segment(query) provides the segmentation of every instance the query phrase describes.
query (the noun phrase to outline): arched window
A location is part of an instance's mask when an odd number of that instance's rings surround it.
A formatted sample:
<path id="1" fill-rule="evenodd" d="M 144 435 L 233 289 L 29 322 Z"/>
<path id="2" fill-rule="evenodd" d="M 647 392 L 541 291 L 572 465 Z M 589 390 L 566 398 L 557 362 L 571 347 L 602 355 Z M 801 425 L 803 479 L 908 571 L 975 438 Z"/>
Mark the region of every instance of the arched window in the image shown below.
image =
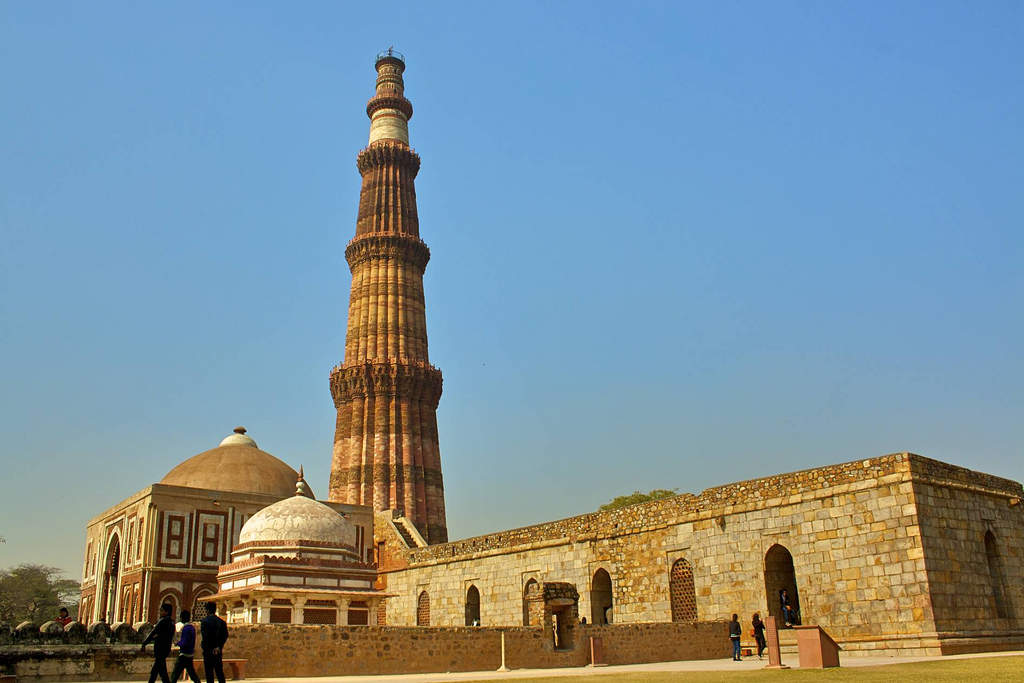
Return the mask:
<path id="1" fill-rule="evenodd" d="M 422 591 L 419 595 L 417 600 L 416 623 L 417 626 L 430 626 L 430 600 L 427 591 Z"/>
<path id="2" fill-rule="evenodd" d="M 783 545 L 775 544 L 770 547 L 765 556 L 764 567 L 765 587 L 767 595 L 768 611 L 769 615 L 776 617 L 777 623 L 786 625 L 799 624 L 801 619 L 798 591 L 792 555 Z M 788 621 L 783 613 L 782 604 L 784 599 L 788 602 L 791 611 Z"/>
<path id="3" fill-rule="evenodd" d="M 999 554 L 995 537 L 992 531 L 987 531 L 984 538 L 985 550 L 996 617 L 1006 619 L 1009 615 L 1005 598 L 1002 561 Z"/>
<path id="4" fill-rule="evenodd" d="M 465 607 L 465 626 L 476 626 L 480 625 L 480 595 L 478 590 L 475 585 L 471 585 L 467 591 Z"/>
<path id="5" fill-rule="evenodd" d="M 179 609 L 179 600 L 176 594 L 169 592 L 162 596 L 157 610 L 157 618 L 159 618 L 159 608 L 164 604 L 170 604 L 172 619 L 177 620 Z"/>
<path id="6" fill-rule="evenodd" d="M 191 617 L 192 621 L 200 621 L 209 614 L 206 605 L 214 593 L 211 589 L 204 587 L 196 590 L 194 594 L 193 604 L 191 610 Z"/>
<path id="7" fill-rule="evenodd" d="M 612 585 L 609 573 L 604 568 L 599 568 L 593 576 L 590 596 L 591 604 L 591 623 L 595 625 L 602 625 L 612 623 Z"/>
<path id="8" fill-rule="evenodd" d="M 697 610 L 694 577 L 692 567 L 686 559 L 681 558 L 671 566 L 669 586 L 672 622 L 693 622 L 697 620 Z"/>
<path id="9" fill-rule="evenodd" d="M 523 626 L 531 626 L 530 615 L 530 601 L 536 597 L 540 590 L 538 582 L 532 578 L 527 581 L 524 588 L 523 597 Z"/>

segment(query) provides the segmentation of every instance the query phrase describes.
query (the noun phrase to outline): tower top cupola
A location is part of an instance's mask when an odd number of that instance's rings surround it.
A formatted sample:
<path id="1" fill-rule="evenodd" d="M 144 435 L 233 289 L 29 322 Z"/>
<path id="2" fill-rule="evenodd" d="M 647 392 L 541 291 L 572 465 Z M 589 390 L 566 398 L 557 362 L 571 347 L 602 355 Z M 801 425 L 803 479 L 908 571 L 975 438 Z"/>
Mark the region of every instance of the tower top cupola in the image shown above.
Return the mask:
<path id="1" fill-rule="evenodd" d="M 404 84 L 403 75 L 405 68 L 404 56 L 390 48 L 378 55 L 375 64 L 377 75 L 375 95 L 367 103 L 366 111 L 371 120 L 369 145 L 386 140 L 409 144 L 408 121 L 412 117 L 413 111 L 412 104 L 404 95 Z"/>

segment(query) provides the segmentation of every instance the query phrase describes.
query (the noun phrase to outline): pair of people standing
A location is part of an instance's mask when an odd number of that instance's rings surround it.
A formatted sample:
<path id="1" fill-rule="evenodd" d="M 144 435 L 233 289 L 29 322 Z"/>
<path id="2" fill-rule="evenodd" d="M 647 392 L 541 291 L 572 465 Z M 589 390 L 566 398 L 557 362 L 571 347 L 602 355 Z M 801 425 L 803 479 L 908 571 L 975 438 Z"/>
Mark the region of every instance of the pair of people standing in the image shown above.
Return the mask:
<path id="1" fill-rule="evenodd" d="M 741 643 L 742 629 L 737 614 L 733 614 L 732 619 L 729 625 L 730 638 L 733 649 L 733 661 L 741 661 Z M 754 613 L 752 620 L 752 635 L 754 636 L 758 649 L 757 654 L 760 659 L 766 646 L 766 641 L 764 633 L 766 628 L 764 623 L 760 618 L 759 613 Z"/>
<path id="2" fill-rule="evenodd" d="M 170 604 L 164 603 L 160 609 L 161 617 L 140 648 L 144 650 L 147 643 L 154 642 L 154 663 L 149 676 L 149 683 L 154 683 L 158 676 L 163 683 L 176 683 L 183 672 L 187 672 L 193 683 L 201 683 L 193 664 L 196 637 L 195 628 L 190 622 L 191 614 L 186 610 L 181 610 L 180 619 L 184 623 L 177 645 L 180 649 L 170 678 L 167 673 L 166 660 L 170 653 L 175 627 L 171 618 L 172 608 Z M 222 650 L 228 636 L 226 623 L 216 615 L 216 603 L 206 603 L 208 614 L 200 623 L 204 667 L 206 671 L 208 683 L 213 683 L 215 676 L 218 683 L 224 683 L 225 679 L 223 671 Z"/>

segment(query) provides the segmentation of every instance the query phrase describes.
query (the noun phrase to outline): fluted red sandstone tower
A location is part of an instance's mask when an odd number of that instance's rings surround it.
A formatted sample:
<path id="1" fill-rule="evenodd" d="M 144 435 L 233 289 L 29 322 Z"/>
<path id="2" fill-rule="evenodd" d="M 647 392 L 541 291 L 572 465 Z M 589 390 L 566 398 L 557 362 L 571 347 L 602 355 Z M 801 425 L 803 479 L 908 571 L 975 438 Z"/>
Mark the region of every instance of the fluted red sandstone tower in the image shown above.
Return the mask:
<path id="1" fill-rule="evenodd" d="M 409 145 L 407 121 L 412 117 L 412 105 L 404 96 L 404 58 L 390 50 L 378 56 L 376 93 L 366 105 L 370 123 L 369 145 L 356 156 L 362 182 L 355 237 L 345 249 L 352 279 L 344 362 L 331 371 L 330 386 L 337 412 L 329 496 L 332 501 L 369 505 L 378 510 L 396 509 L 414 522 L 423 537 L 431 544 L 448 541 L 436 418 L 436 410 L 442 390 L 442 373 L 429 363 L 422 278 L 430 251 L 420 238 L 414 183 L 421 162 Z"/>

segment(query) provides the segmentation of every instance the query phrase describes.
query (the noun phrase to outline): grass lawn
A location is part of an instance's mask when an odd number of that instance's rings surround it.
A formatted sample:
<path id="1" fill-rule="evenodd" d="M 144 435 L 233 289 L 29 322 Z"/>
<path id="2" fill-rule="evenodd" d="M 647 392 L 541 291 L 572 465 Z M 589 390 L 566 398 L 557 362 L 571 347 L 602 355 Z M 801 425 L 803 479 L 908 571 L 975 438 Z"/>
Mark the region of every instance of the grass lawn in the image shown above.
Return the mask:
<path id="1" fill-rule="evenodd" d="M 785 682 L 824 681 L 829 683 L 844 681 L 870 682 L 931 683 L 938 681 L 987 681 L 991 683 L 1006 681 L 1024 681 L 1024 657 L 1007 657 L 976 658 L 887 665 L 874 667 L 838 668 L 819 670 L 764 670 L 741 672 L 716 671 L 698 672 L 659 672 L 624 674 L 595 674 L 567 677 L 548 677 L 521 679 L 529 683 L 570 683 L 581 679 L 595 683 L 666 683 L 678 681 L 689 683 L 716 683 L 724 681 L 772 681 Z"/>

